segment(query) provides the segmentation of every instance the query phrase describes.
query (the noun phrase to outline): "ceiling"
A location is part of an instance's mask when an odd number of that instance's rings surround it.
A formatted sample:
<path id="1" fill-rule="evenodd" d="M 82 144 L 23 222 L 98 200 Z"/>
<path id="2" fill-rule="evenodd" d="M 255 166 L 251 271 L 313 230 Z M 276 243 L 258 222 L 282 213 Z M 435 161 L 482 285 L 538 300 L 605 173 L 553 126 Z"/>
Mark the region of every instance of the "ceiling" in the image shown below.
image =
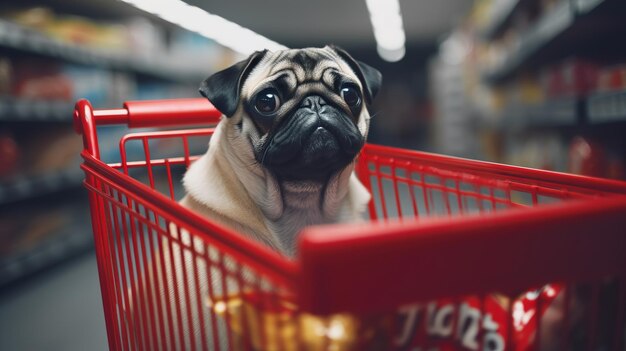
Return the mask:
<path id="1" fill-rule="evenodd" d="M 289 46 L 316 46 L 332 43 L 347 46 L 374 46 L 375 42 L 365 0 L 315 0 L 301 1 L 279 0 L 250 1 L 236 0 L 217 2 L 210 2 L 199 0 L 188 0 L 188 2 L 253 30 L 273 40 Z M 469 11 L 472 1 L 468 0 L 401 0 L 400 3 L 408 44 L 437 40 L 446 33 Z"/>
<path id="2" fill-rule="evenodd" d="M 257 32 L 273 40 L 290 47 L 318 46 L 332 43 L 347 47 L 367 47 L 376 48 L 365 0 L 231 0 L 225 1 L 185 0 L 190 3 Z M 438 41 L 456 25 L 471 8 L 473 0 L 400 0 L 407 40 L 407 46 L 418 45 Z M 78 0 L 26 0 L 22 3 L 43 5 L 49 4 L 66 11 L 108 17 L 129 16 L 139 14 L 138 10 L 118 0 L 92 0 L 88 1 Z"/>

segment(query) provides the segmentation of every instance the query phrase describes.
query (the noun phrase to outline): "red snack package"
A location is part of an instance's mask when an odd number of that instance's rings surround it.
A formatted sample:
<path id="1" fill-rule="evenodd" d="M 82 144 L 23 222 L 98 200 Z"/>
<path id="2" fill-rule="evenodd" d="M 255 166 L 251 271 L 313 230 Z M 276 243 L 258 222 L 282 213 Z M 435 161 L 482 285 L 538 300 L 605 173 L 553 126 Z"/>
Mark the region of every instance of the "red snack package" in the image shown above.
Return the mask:
<path id="1" fill-rule="evenodd" d="M 429 350 L 434 349 L 443 351 L 452 350 L 503 350 L 507 349 L 523 351 L 534 350 L 538 341 L 547 346 L 559 340 L 561 334 L 555 330 L 560 324 L 560 307 L 553 304 L 563 289 L 557 285 L 547 285 L 542 289 L 526 293 L 514 300 L 496 294 L 488 295 L 482 299 L 475 296 L 452 300 L 440 300 L 422 305 L 408 305 L 398 311 L 397 335 L 394 341 L 397 350 Z M 537 330 L 541 330 L 540 338 L 537 338 Z M 512 304 L 511 311 L 508 305 Z"/>
<path id="2" fill-rule="evenodd" d="M 504 350 L 506 346 L 506 340 L 508 324 L 507 311 L 500 296 L 490 295 L 482 300 L 476 297 L 469 297 L 457 300 L 441 300 L 423 305 L 413 305 L 407 306 L 399 311 L 400 323 L 399 334 L 395 340 L 396 345 L 399 350 L 427 350 L 431 349 L 446 350 Z"/>
<path id="3" fill-rule="evenodd" d="M 512 333 L 514 349 L 521 351 L 530 350 L 557 349 L 557 345 L 560 340 L 561 334 L 558 330 L 562 324 L 563 307 L 562 304 L 563 287 L 559 285 L 549 284 L 539 290 L 528 292 L 517 299 L 513 301 L 512 320 L 513 318 L 513 333 Z M 541 331 L 537 339 L 537 331 Z M 557 301 L 558 296 L 562 297 Z"/>

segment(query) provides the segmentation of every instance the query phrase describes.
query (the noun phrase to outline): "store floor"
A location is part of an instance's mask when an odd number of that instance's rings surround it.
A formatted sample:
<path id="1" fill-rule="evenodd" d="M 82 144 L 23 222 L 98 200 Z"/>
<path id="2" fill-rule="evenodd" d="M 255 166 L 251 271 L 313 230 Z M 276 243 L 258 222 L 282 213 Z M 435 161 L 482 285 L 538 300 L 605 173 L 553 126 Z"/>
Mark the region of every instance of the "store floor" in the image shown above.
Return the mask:
<path id="1" fill-rule="evenodd" d="M 35 350 L 58 351 L 88 350 L 93 351 L 107 350 L 106 333 L 101 301 L 95 256 L 93 252 L 73 259 L 5 290 L 0 293 L 0 350 L 23 351 Z"/>

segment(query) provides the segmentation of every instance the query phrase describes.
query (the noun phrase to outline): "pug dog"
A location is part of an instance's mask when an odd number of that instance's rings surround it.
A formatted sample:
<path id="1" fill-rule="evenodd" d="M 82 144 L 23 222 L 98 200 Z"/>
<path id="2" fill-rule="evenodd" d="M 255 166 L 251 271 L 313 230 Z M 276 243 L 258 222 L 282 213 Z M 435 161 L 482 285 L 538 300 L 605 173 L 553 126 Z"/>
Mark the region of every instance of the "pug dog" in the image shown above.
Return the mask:
<path id="1" fill-rule="evenodd" d="M 352 58 L 346 51 L 334 46 L 321 48 L 292 49 L 272 52 L 266 50 L 257 52 L 246 59 L 209 77 L 201 83 L 200 92 L 224 115 L 210 140 L 208 151 L 189 167 L 183 179 L 186 195 L 180 202 L 183 206 L 259 241 L 288 256 L 296 255 L 297 234 L 306 226 L 360 220 L 371 195 L 354 174 L 355 161 L 366 140 L 370 119 L 367 107 L 375 97 L 381 85 L 382 77 L 379 71 Z"/>
<path id="2" fill-rule="evenodd" d="M 185 207 L 261 242 L 290 258 L 296 254 L 297 235 L 304 226 L 360 220 L 371 196 L 354 174 L 355 159 L 366 141 L 370 119 L 367 107 L 381 86 L 381 74 L 373 68 L 355 60 L 341 48 L 329 46 L 323 48 L 256 52 L 246 59 L 209 77 L 201 84 L 200 91 L 224 115 L 216 127 L 207 152 L 190 166 L 183 178 L 186 195 L 180 202 Z M 190 344 L 203 345 L 203 335 L 221 350 L 249 349 L 238 344 L 244 336 L 227 327 L 227 320 L 214 309 L 213 302 L 236 294 L 241 288 L 236 281 L 225 276 L 226 269 L 214 269 L 207 264 L 198 264 L 195 252 L 202 252 L 210 257 L 220 257 L 217 249 L 196 241 L 186 229 L 171 222 L 169 226 L 170 238 L 164 238 L 156 248 L 145 274 L 147 280 L 130 288 L 123 305 L 124 321 L 138 344 L 147 330 L 138 306 L 157 306 L 163 301 L 168 301 L 170 306 L 179 306 L 189 313 L 164 310 L 172 318 L 178 318 L 182 329 L 165 337 L 170 348 L 188 349 Z M 197 304 L 207 307 L 215 319 L 215 328 L 202 328 L 199 320 Z M 255 279 L 251 269 L 242 267 L 242 279 L 247 282 Z M 225 255 L 221 257 L 224 267 L 236 267 L 231 257 Z M 152 293 L 143 289 L 147 286 L 153 287 Z M 249 335 L 247 340 L 257 340 Z"/>

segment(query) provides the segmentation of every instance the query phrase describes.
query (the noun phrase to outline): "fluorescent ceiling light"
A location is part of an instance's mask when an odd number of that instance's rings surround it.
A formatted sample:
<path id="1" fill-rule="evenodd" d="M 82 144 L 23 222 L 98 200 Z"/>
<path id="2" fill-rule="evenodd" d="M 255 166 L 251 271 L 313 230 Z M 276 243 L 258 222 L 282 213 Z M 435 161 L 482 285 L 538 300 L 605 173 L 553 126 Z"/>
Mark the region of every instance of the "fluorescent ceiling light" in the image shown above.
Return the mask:
<path id="1" fill-rule="evenodd" d="M 398 0 L 366 0 L 367 5 L 377 45 L 377 50 L 382 59 L 392 62 L 398 61 L 404 57 L 405 53 L 405 46 L 406 38 L 404 30 L 400 7 Z"/>
<path id="2" fill-rule="evenodd" d="M 271 51 L 286 49 L 286 47 L 273 41 L 237 24 L 227 20 L 219 16 L 211 14 L 204 10 L 180 0 L 120 0 L 147 12 L 151 13 L 169 22 L 177 25 L 187 30 L 195 32 L 220 44 L 244 55 L 248 55 L 258 50 L 268 49 Z"/>

